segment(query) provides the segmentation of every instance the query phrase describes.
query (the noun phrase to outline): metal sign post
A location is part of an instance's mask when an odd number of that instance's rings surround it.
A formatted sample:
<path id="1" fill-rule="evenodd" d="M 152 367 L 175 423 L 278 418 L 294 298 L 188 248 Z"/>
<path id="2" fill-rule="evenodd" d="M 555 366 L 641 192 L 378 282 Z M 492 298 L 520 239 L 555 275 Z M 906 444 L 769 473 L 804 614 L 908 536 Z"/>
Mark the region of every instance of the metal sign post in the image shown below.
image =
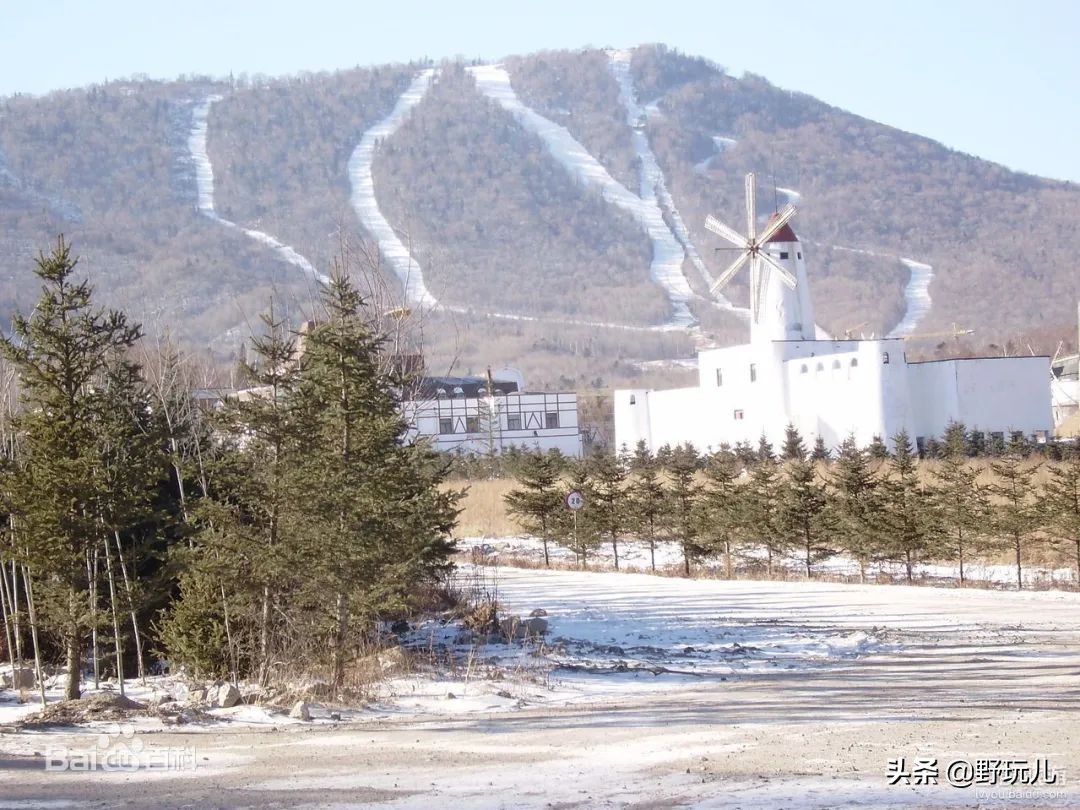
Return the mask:
<path id="1" fill-rule="evenodd" d="M 585 499 L 583 493 L 578 490 L 572 490 L 565 496 L 565 504 L 567 508 L 571 510 L 573 523 L 573 539 L 575 551 L 578 549 L 578 512 L 585 504 Z"/>

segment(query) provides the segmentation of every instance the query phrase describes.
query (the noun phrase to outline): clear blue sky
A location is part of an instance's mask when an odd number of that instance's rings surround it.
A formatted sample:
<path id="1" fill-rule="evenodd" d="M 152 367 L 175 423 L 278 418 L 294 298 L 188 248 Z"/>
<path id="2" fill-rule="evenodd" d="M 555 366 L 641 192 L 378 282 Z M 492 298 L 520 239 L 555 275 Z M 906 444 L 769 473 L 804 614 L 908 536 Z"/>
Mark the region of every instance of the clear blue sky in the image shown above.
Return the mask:
<path id="1" fill-rule="evenodd" d="M 1080 0 L 959 0 L 751 2 L 665 0 L 608 2 L 446 0 L 442 2 L 338 0 L 231 2 L 227 0 L 158 3 L 147 0 L 0 0 L 0 95 L 43 92 L 137 74 L 169 79 L 180 74 L 280 74 L 457 55 L 489 59 L 536 50 L 662 42 L 688 53 L 705 56 L 735 72 L 750 70 L 785 88 L 806 92 L 858 114 L 939 140 L 949 146 L 1032 173 L 1080 182 Z"/>

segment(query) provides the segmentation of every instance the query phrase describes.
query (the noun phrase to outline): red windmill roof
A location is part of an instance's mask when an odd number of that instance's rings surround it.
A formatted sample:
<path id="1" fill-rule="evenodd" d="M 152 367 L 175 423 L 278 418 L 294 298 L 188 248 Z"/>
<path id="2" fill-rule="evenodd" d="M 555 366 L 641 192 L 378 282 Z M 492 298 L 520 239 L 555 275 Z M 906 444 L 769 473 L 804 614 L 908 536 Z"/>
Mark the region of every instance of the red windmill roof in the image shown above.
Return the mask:
<path id="1" fill-rule="evenodd" d="M 768 243 L 774 243 L 795 242 L 799 241 L 789 224 L 784 224 L 768 241 Z M 778 215 L 775 213 L 770 217 L 769 224 L 775 221 Z"/>

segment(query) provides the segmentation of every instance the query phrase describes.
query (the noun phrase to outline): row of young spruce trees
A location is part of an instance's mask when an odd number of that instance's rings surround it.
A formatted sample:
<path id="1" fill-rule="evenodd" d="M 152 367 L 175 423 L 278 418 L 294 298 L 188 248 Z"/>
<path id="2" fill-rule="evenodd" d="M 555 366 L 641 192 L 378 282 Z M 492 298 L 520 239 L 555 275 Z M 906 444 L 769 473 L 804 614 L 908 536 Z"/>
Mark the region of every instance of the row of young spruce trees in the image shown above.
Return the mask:
<path id="1" fill-rule="evenodd" d="M 165 345 L 149 348 L 123 313 L 97 308 L 64 240 L 36 263 L 42 293 L 30 316 L 15 318 L 11 336 L 0 338 L 9 402 L 2 424 L 0 580 L 4 656 L 14 668 L 32 659 L 44 702 L 44 668 L 56 662 L 66 666 L 66 696 L 80 697 L 80 674 L 102 678 L 142 675 L 149 661 L 160 657 L 196 676 L 271 681 L 309 675 L 326 678 L 340 694 L 351 661 L 378 618 L 406 610 L 449 568 L 458 495 L 441 487 L 447 463 L 423 445 L 401 442 L 400 390 L 360 294 L 341 267 L 323 292 L 320 325 L 306 335 L 302 353 L 284 320 L 268 312 L 261 335 L 252 339 L 248 375 L 261 394 L 200 408 L 191 360 Z"/>
<path id="2" fill-rule="evenodd" d="M 609 544 L 618 569 L 620 540 L 633 537 L 649 544 L 653 569 L 658 541 L 678 544 L 687 576 L 694 565 L 720 559 L 725 577 L 734 575 L 734 560 L 742 551 L 764 561 L 767 572 L 795 558 L 808 578 L 825 559 L 844 553 L 857 562 L 863 582 L 871 563 L 902 563 L 908 582 L 914 579 L 918 562 L 955 561 L 961 586 L 967 579 L 965 564 L 1006 552 L 1015 562 L 1017 588 L 1023 588 L 1023 560 L 1037 545 L 1050 545 L 1073 559 L 1080 584 L 1080 448 L 1054 447 L 1054 458 L 1036 460 L 1022 436 L 1013 436 L 997 460 L 972 460 L 973 437 L 962 424 L 952 424 L 936 447 L 936 459 L 920 461 L 904 431 L 893 437 L 893 452 L 881 440 L 863 449 L 849 436 L 833 455 L 820 443 L 809 453 L 796 428 L 789 426 L 779 454 L 764 437 L 755 449 L 743 445 L 702 456 L 690 445 L 662 448 L 654 457 L 641 442 L 633 453 L 600 453 L 577 462 L 555 453 L 522 455 L 515 465 L 516 487 L 505 498 L 508 511 L 526 531 L 542 539 L 545 565 L 550 565 L 549 542 L 572 549 L 582 567 L 601 544 Z M 569 490 L 581 491 L 587 504 L 574 515 L 563 504 Z"/>

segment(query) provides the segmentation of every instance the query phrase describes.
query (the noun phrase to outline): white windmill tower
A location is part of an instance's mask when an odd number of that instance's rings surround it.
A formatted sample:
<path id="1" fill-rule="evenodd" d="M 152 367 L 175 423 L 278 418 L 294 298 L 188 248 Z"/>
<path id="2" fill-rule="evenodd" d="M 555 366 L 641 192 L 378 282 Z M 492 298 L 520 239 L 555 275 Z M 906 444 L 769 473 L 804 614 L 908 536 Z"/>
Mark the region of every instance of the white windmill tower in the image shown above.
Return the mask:
<path id="1" fill-rule="evenodd" d="M 706 216 L 705 227 L 736 245 L 741 253 L 717 279 L 710 291 L 714 294 L 728 284 L 746 262 L 750 263 L 751 325 L 751 342 L 786 340 L 814 340 L 816 330 L 801 244 L 788 223 L 798 210 L 789 203 L 772 216 L 763 231 L 758 235 L 756 225 L 756 190 L 754 173 L 748 173 L 746 177 L 747 232 L 744 236 L 711 216 Z"/>

